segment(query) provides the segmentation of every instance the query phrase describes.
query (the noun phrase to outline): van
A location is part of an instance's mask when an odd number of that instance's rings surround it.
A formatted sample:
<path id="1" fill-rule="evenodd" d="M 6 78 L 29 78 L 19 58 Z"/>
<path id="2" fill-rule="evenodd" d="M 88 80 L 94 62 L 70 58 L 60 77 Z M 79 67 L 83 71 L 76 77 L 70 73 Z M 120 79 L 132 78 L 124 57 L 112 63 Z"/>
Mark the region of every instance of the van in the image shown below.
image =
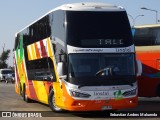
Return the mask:
<path id="1" fill-rule="evenodd" d="M 13 71 L 10 69 L 0 69 L 0 83 L 2 81 L 6 81 L 8 79 L 12 79 L 12 75 Z"/>

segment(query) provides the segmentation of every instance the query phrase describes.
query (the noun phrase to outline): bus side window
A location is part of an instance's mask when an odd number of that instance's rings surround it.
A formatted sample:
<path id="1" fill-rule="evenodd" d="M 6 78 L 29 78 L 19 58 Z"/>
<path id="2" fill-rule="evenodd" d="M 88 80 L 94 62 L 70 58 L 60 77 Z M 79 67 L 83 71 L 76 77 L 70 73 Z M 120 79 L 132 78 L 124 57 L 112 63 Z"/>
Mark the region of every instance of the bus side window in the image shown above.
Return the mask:
<path id="1" fill-rule="evenodd" d="M 53 63 L 54 62 L 50 59 L 52 58 L 47 57 L 49 58 L 44 58 L 36 60 L 29 61 L 26 63 L 27 69 L 28 78 L 29 80 L 33 80 L 48 81 L 54 81 L 56 80 L 54 68 Z"/>

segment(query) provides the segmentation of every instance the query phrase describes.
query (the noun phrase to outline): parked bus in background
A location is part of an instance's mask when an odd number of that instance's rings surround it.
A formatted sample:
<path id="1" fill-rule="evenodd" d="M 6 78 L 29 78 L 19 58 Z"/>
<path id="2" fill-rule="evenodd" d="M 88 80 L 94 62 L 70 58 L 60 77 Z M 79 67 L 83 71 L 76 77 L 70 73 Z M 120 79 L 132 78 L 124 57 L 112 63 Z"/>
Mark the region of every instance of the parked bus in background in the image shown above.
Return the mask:
<path id="1" fill-rule="evenodd" d="M 141 61 L 143 65 L 142 68 L 143 69 L 142 76 L 138 78 L 138 90 L 139 96 L 144 97 L 151 97 L 160 96 L 160 24 L 156 24 L 154 25 L 148 25 L 136 26 L 134 27 L 135 31 L 134 40 L 135 40 L 136 50 L 137 59 Z"/>
<path id="2" fill-rule="evenodd" d="M 137 90 L 136 71 L 135 48 L 130 26 L 126 12 L 124 8 L 102 3 L 76 3 L 74 4 L 67 4 L 59 7 L 53 10 L 20 31 L 16 35 L 14 50 L 15 60 L 15 73 L 16 79 L 15 88 L 17 93 L 22 95 L 23 99 L 27 101 L 31 99 L 48 104 L 53 111 L 69 110 L 72 111 L 85 111 L 108 110 L 114 110 L 128 108 L 132 108 L 137 106 Z"/>

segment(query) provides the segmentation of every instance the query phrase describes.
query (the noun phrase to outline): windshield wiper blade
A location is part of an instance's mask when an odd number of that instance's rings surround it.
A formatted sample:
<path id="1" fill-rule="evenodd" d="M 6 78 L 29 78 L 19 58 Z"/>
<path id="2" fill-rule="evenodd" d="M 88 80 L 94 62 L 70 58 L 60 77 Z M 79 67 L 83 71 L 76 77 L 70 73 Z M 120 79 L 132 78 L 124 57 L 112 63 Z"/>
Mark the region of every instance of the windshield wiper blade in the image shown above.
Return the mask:
<path id="1" fill-rule="evenodd" d="M 103 75 L 108 76 L 109 74 L 109 72 L 110 68 L 105 68 L 100 70 L 94 75 L 97 76 L 105 76 Z M 104 73 L 104 75 L 101 74 Z"/>

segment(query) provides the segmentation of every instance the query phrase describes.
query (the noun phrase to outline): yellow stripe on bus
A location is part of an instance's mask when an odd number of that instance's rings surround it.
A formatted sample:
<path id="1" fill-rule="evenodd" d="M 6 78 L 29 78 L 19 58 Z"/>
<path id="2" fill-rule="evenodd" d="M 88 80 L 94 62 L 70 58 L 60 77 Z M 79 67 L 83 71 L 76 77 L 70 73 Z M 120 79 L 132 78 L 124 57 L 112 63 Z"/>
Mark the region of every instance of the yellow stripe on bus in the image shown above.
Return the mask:
<path id="1" fill-rule="evenodd" d="M 33 81 L 33 85 L 38 99 L 38 101 L 40 101 L 44 103 L 48 104 L 48 97 L 47 92 L 44 85 L 45 85 L 43 81 Z"/>
<path id="2" fill-rule="evenodd" d="M 35 50 L 34 45 L 33 43 L 31 46 L 32 58 L 32 60 L 35 60 L 36 58 Z"/>
<path id="3" fill-rule="evenodd" d="M 30 46 L 27 47 L 28 59 L 31 60 L 31 57 Z"/>
<path id="4" fill-rule="evenodd" d="M 47 44 L 48 52 L 48 56 L 53 56 L 53 54 L 51 46 L 50 38 L 47 38 Z"/>

